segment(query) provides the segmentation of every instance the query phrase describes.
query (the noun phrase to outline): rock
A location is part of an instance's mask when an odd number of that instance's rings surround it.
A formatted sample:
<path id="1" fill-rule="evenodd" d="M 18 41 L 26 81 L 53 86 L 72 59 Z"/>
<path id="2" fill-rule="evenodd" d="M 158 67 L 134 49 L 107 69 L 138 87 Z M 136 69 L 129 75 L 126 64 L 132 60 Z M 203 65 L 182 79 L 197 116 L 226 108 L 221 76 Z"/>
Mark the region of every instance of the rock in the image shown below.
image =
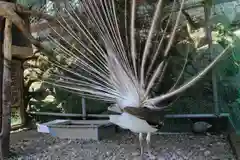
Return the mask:
<path id="1" fill-rule="evenodd" d="M 210 143 L 206 146 L 211 147 L 214 145 L 211 143 Z"/>
<path id="2" fill-rule="evenodd" d="M 199 150 L 202 151 L 204 151 L 206 149 L 202 147 L 201 146 Z"/>
<path id="3" fill-rule="evenodd" d="M 47 103 L 52 103 L 56 101 L 55 97 L 51 95 L 47 95 L 49 96 L 46 96 L 44 100 L 42 100 L 42 102 Z"/>
<path id="4" fill-rule="evenodd" d="M 111 154 L 111 152 L 107 151 L 106 154 L 108 156 L 112 155 Z"/>
<path id="5" fill-rule="evenodd" d="M 157 157 L 151 154 L 152 155 L 147 155 L 148 159 L 152 160 L 156 160 L 157 158 Z"/>
<path id="6" fill-rule="evenodd" d="M 212 125 L 208 123 L 203 121 L 198 121 L 200 122 L 195 122 L 193 125 L 193 131 L 197 133 L 203 133 L 207 131 L 208 129 L 212 127 Z"/>
<path id="7" fill-rule="evenodd" d="M 214 160 L 220 160 L 220 158 L 216 156 L 212 156 L 211 159 Z"/>
<path id="8" fill-rule="evenodd" d="M 164 160 L 166 159 L 162 156 L 158 156 L 157 159 L 158 160 Z"/>
<path id="9" fill-rule="evenodd" d="M 210 133 L 206 133 L 207 136 L 211 136 L 211 134 Z"/>
<path id="10" fill-rule="evenodd" d="M 41 89 L 42 85 L 42 82 L 34 82 L 30 85 L 29 90 L 29 92 L 35 92 Z"/>
<path id="11" fill-rule="evenodd" d="M 141 154 L 138 152 L 132 152 L 132 156 L 139 156 Z"/>
<path id="12" fill-rule="evenodd" d="M 221 133 L 220 138 L 224 139 L 225 138 L 223 134 L 222 135 Z"/>
<path id="13" fill-rule="evenodd" d="M 207 151 L 204 152 L 204 156 L 207 157 L 211 154 L 211 152 L 207 150 Z"/>
<path id="14" fill-rule="evenodd" d="M 217 142 L 216 145 L 223 146 L 226 144 L 222 142 Z"/>

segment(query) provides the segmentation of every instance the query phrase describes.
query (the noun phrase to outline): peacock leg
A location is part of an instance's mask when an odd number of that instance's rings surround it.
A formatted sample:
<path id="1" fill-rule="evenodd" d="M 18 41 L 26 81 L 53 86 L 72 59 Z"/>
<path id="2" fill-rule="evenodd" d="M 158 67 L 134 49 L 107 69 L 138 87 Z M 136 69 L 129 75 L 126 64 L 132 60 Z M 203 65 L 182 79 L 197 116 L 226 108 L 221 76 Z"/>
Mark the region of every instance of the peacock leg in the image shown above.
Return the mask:
<path id="1" fill-rule="evenodd" d="M 143 133 L 139 133 L 139 137 L 140 149 L 140 156 L 143 157 L 143 151 L 144 153 L 143 146 Z"/>
<path id="2" fill-rule="evenodd" d="M 150 159 L 155 159 L 155 157 L 151 152 L 151 147 L 150 143 L 151 139 L 151 133 L 147 133 L 146 140 L 147 144 L 147 148 L 148 156 Z"/>

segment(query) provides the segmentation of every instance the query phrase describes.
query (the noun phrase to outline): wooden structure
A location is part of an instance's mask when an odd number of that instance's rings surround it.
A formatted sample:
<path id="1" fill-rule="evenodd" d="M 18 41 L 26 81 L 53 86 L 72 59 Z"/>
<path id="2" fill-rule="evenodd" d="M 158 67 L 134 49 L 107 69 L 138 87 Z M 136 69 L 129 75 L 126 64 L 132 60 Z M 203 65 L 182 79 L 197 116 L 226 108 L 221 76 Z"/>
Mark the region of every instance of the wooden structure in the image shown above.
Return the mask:
<path id="1" fill-rule="evenodd" d="M 24 60 L 24 59 L 29 57 L 32 56 L 32 46 L 30 42 L 21 32 L 15 25 L 13 25 L 12 30 L 12 55 L 13 59 Z M 24 20 L 26 24 L 29 24 L 29 22 L 28 17 L 23 17 Z M 2 43 L 3 41 L 3 37 L 5 37 L 1 35 L 4 32 L 0 32 L 0 42 Z M 30 24 L 29 26 L 28 30 L 30 30 Z"/>
<path id="2" fill-rule="evenodd" d="M 19 114 L 20 118 L 20 122 L 21 123 L 12 125 L 12 129 L 15 129 L 22 126 L 25 122 L 25 112 L 24 114 L 25 109 L 23 101 L 23 74 L 22 61 L 26 58 L 30 57 L 33 55 L 33 51 L 32 46 L 29 40 L 25 38 L 25 37 L 14 24 L 11 30 L 12 32 L 12 41 L 11 52 L 12 56 L 11 67 L 11 75 L 12 79 L 11 84 L 11 94 L 12 110 L 14 110 Z M 0 33 L 0 43 L 2 44 L 4 38 L 2 30 Z M 27 16 L 25 19 L 23 16 L 23 18 L 27 24 L 28 20 Z"/>
<path id="3" fill-rule="evenodd" d="M 12 111 L 17 112 L 17 113 L 20 117 L 20 123 L 18 124 L 12 124 L 12 128 L 14 129 L 22 126 L 25 122 L 25 116 L 24 111 L 25 113 L 25 108 L 23 98 L 23 73 L 22 62 L 18 60 L 12 60 L 11 73 L 12 80 L 11 85 L 11 89 L 12 97 L 11 95 L 12 107 Z"/>

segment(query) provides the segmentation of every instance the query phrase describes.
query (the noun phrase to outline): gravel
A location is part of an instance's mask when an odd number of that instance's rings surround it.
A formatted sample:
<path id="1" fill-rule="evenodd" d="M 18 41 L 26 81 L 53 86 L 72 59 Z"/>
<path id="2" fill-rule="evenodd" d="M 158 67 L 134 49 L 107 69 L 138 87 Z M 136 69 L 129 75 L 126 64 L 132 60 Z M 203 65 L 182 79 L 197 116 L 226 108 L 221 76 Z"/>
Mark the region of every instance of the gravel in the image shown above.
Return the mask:
<path id="1" fill-rule="evenodd" d="M 138 136 L 130 132 L 124 131 L 118 133 L 113 137 L 109 137 L 109 140 L 95 141 L 79 140 L 59 139 L 46 134 L 37 133 L 36 131 L 32 130 L 11 134 L 11 150 L 12 156 L 9 160 L 122 160 L 135 160 L 139 159 L 139 149 Z M 152 151 L 153 155 L 152 159 L 163 160 L 231 160 L 235 160 L 234 156 L 231 150 L 228 142 L 226 136 L 222 135 L 200 135 L 178 134 L 170 135 L 153 135 L 151 140 L 152 142 Z M 144 157 L 148 159 L 150 158 Z"/>

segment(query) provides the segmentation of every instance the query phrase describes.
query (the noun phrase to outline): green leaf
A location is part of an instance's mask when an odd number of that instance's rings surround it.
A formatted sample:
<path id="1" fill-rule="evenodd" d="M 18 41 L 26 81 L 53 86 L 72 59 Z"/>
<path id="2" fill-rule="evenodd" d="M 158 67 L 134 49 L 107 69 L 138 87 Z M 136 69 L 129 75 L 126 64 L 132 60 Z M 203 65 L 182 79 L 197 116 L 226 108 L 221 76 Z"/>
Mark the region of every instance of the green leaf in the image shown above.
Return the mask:
<path id="1" fill-rule="evenodd" d="M 239 98 L 236 100 L 239 105 L 240 103 L 240 98 Z"/>

